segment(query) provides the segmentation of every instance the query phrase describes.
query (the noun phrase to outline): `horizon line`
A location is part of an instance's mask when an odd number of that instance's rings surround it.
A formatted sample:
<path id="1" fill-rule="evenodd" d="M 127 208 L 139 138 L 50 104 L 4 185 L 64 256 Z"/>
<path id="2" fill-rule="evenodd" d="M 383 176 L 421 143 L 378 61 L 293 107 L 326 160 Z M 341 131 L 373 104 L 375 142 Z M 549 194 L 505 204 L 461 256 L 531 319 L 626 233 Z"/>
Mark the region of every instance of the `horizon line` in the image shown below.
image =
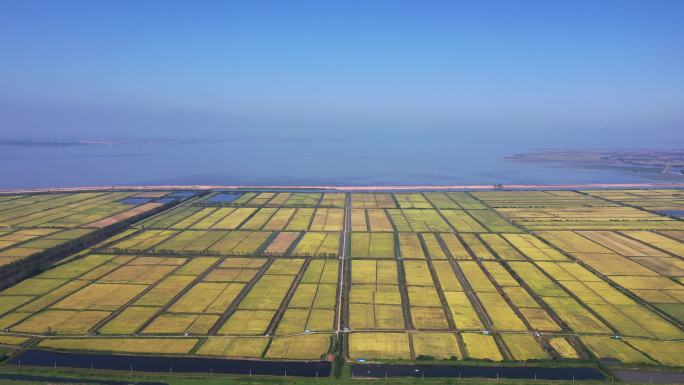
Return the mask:
<path id="1" fill-rule="evenodd" d="M 385 186 L 379 185 L 353 186 L 327 185 L 116 185 L 61 187 L 31 188 L 0 189 L 0 194 L 63 192 L 127 190 L 138 190 L 142 191 L 155 190 L 200 190 L 204 191 L 211 190 L 321 190 L 345 192 L 380 191 L 423 191 L 428 190 L 443 191 L 456 190 L 460 191 L 469 190 L 533 190 L 556 189 L 627 189 L 632 188 L 639 189 L 672 188 L 679 189 L 684 187 L 684 183 L 578 183 L 576 184 L 495 184 L 463 185 L 389 185 Z"/>

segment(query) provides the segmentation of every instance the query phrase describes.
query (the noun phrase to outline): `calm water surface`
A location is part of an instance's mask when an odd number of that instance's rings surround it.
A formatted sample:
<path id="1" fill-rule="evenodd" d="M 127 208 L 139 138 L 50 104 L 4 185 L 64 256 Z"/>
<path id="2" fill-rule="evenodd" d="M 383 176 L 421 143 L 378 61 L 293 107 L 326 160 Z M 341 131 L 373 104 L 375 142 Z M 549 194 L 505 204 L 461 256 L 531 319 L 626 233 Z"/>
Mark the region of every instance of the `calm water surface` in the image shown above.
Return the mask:
<path id="1" fill-rule="evenodd" d="M 81 186 L 88 185 L 141 184 L 217 184 L 284 185 L 323 184 L 348 185 L 447 184 L 526 184 L 649 182 L 646 178 L 637 175 L 621 174 L 608 170 L 590 170 L 508 162 L 503 157 L 516 153 L 533 150 L 538 147 L 499 142 L 477 141 L 399 139 L 358 139 L 354 140 L 322 139 L 277 140 L 260 139 L 209 143 L 177 143 L 130 144 L 46 147 L 24 146 L 0 146 L 0 188 Z"/>

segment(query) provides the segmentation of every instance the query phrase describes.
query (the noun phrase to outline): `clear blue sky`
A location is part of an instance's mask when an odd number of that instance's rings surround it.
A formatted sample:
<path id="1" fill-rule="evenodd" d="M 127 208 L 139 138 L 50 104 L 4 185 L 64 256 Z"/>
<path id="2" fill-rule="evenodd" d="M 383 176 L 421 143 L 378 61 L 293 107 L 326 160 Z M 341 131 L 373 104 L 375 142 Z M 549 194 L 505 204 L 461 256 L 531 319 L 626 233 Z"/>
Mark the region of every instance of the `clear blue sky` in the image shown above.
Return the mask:
<path id="1" fill-rule="evenodd" d="M 196 136 L 227 137 L 260 133 L 285 136 L 308 135 L 428 135 L 518 137 L 546 135 L 559 140 L 596 134 L 607 142 L 618 132 L 620 143 L 658 138 L 666 142 L 681 137 L 684 125 L 684 1 L 643 0 L 447 1 L 350 0 L 344 1 L 75 1 L 5 0 L 0 8 L 0 136 L 157 137 Z"/>

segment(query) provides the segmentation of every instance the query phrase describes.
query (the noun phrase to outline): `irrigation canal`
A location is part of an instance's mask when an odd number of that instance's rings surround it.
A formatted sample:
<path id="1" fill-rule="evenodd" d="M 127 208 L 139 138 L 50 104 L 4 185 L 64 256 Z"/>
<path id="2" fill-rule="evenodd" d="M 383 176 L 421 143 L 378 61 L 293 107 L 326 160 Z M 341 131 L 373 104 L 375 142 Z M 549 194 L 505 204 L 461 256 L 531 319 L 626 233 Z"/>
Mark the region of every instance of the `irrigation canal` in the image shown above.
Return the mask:
<path id="1" fill-rule="evenodd" d="M 486 366 L 454 365 L 426 365 L 372 364 L 352 364 L 352 374 L 354 378 L 416 377 L 484 378 L 493 378 L 556 380 L 605 380 L 604 374 L 596 368 L 590 367 L 522 367 Z"/>
<path id="2" fill-rule="evenodd" d="M 132 372 L 169 373 L 203 373 L 286 376 L 311 377 L 327 377 L 331 374 L 332 363 L 328 361 L 274 361 L 240 360 L 194 357 L 174 357 L 119 355 L 71 353 L 42 350 L 28 350 L 6 361 L 10 364 L 18 366 L 81 368 L 85 369 L 116 370 Z"/>

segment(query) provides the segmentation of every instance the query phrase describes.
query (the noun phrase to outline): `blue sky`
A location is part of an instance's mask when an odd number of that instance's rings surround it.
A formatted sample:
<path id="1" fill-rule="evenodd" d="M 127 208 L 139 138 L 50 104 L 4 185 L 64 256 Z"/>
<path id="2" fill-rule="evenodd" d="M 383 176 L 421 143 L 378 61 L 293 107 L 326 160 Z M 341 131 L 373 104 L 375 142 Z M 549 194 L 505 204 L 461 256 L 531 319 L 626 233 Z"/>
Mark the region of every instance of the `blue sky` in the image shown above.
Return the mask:
<path id="1" fill-rule="evenodd" d="M 55 1 L 7 0 L 0 5 L 0 136 L 45 137 L 160 137 L 273 135 L 285 137 L 303 135 L 430 136 L 516 138 L 546 136 L 555 141 L 595 136 L 596 142 L 609 144 L 618 133 L 617 143 L 671 142 L 680 138 L 684 123 L 684 1 L 643 0 L 475 1 L 197 1 Z"/>

